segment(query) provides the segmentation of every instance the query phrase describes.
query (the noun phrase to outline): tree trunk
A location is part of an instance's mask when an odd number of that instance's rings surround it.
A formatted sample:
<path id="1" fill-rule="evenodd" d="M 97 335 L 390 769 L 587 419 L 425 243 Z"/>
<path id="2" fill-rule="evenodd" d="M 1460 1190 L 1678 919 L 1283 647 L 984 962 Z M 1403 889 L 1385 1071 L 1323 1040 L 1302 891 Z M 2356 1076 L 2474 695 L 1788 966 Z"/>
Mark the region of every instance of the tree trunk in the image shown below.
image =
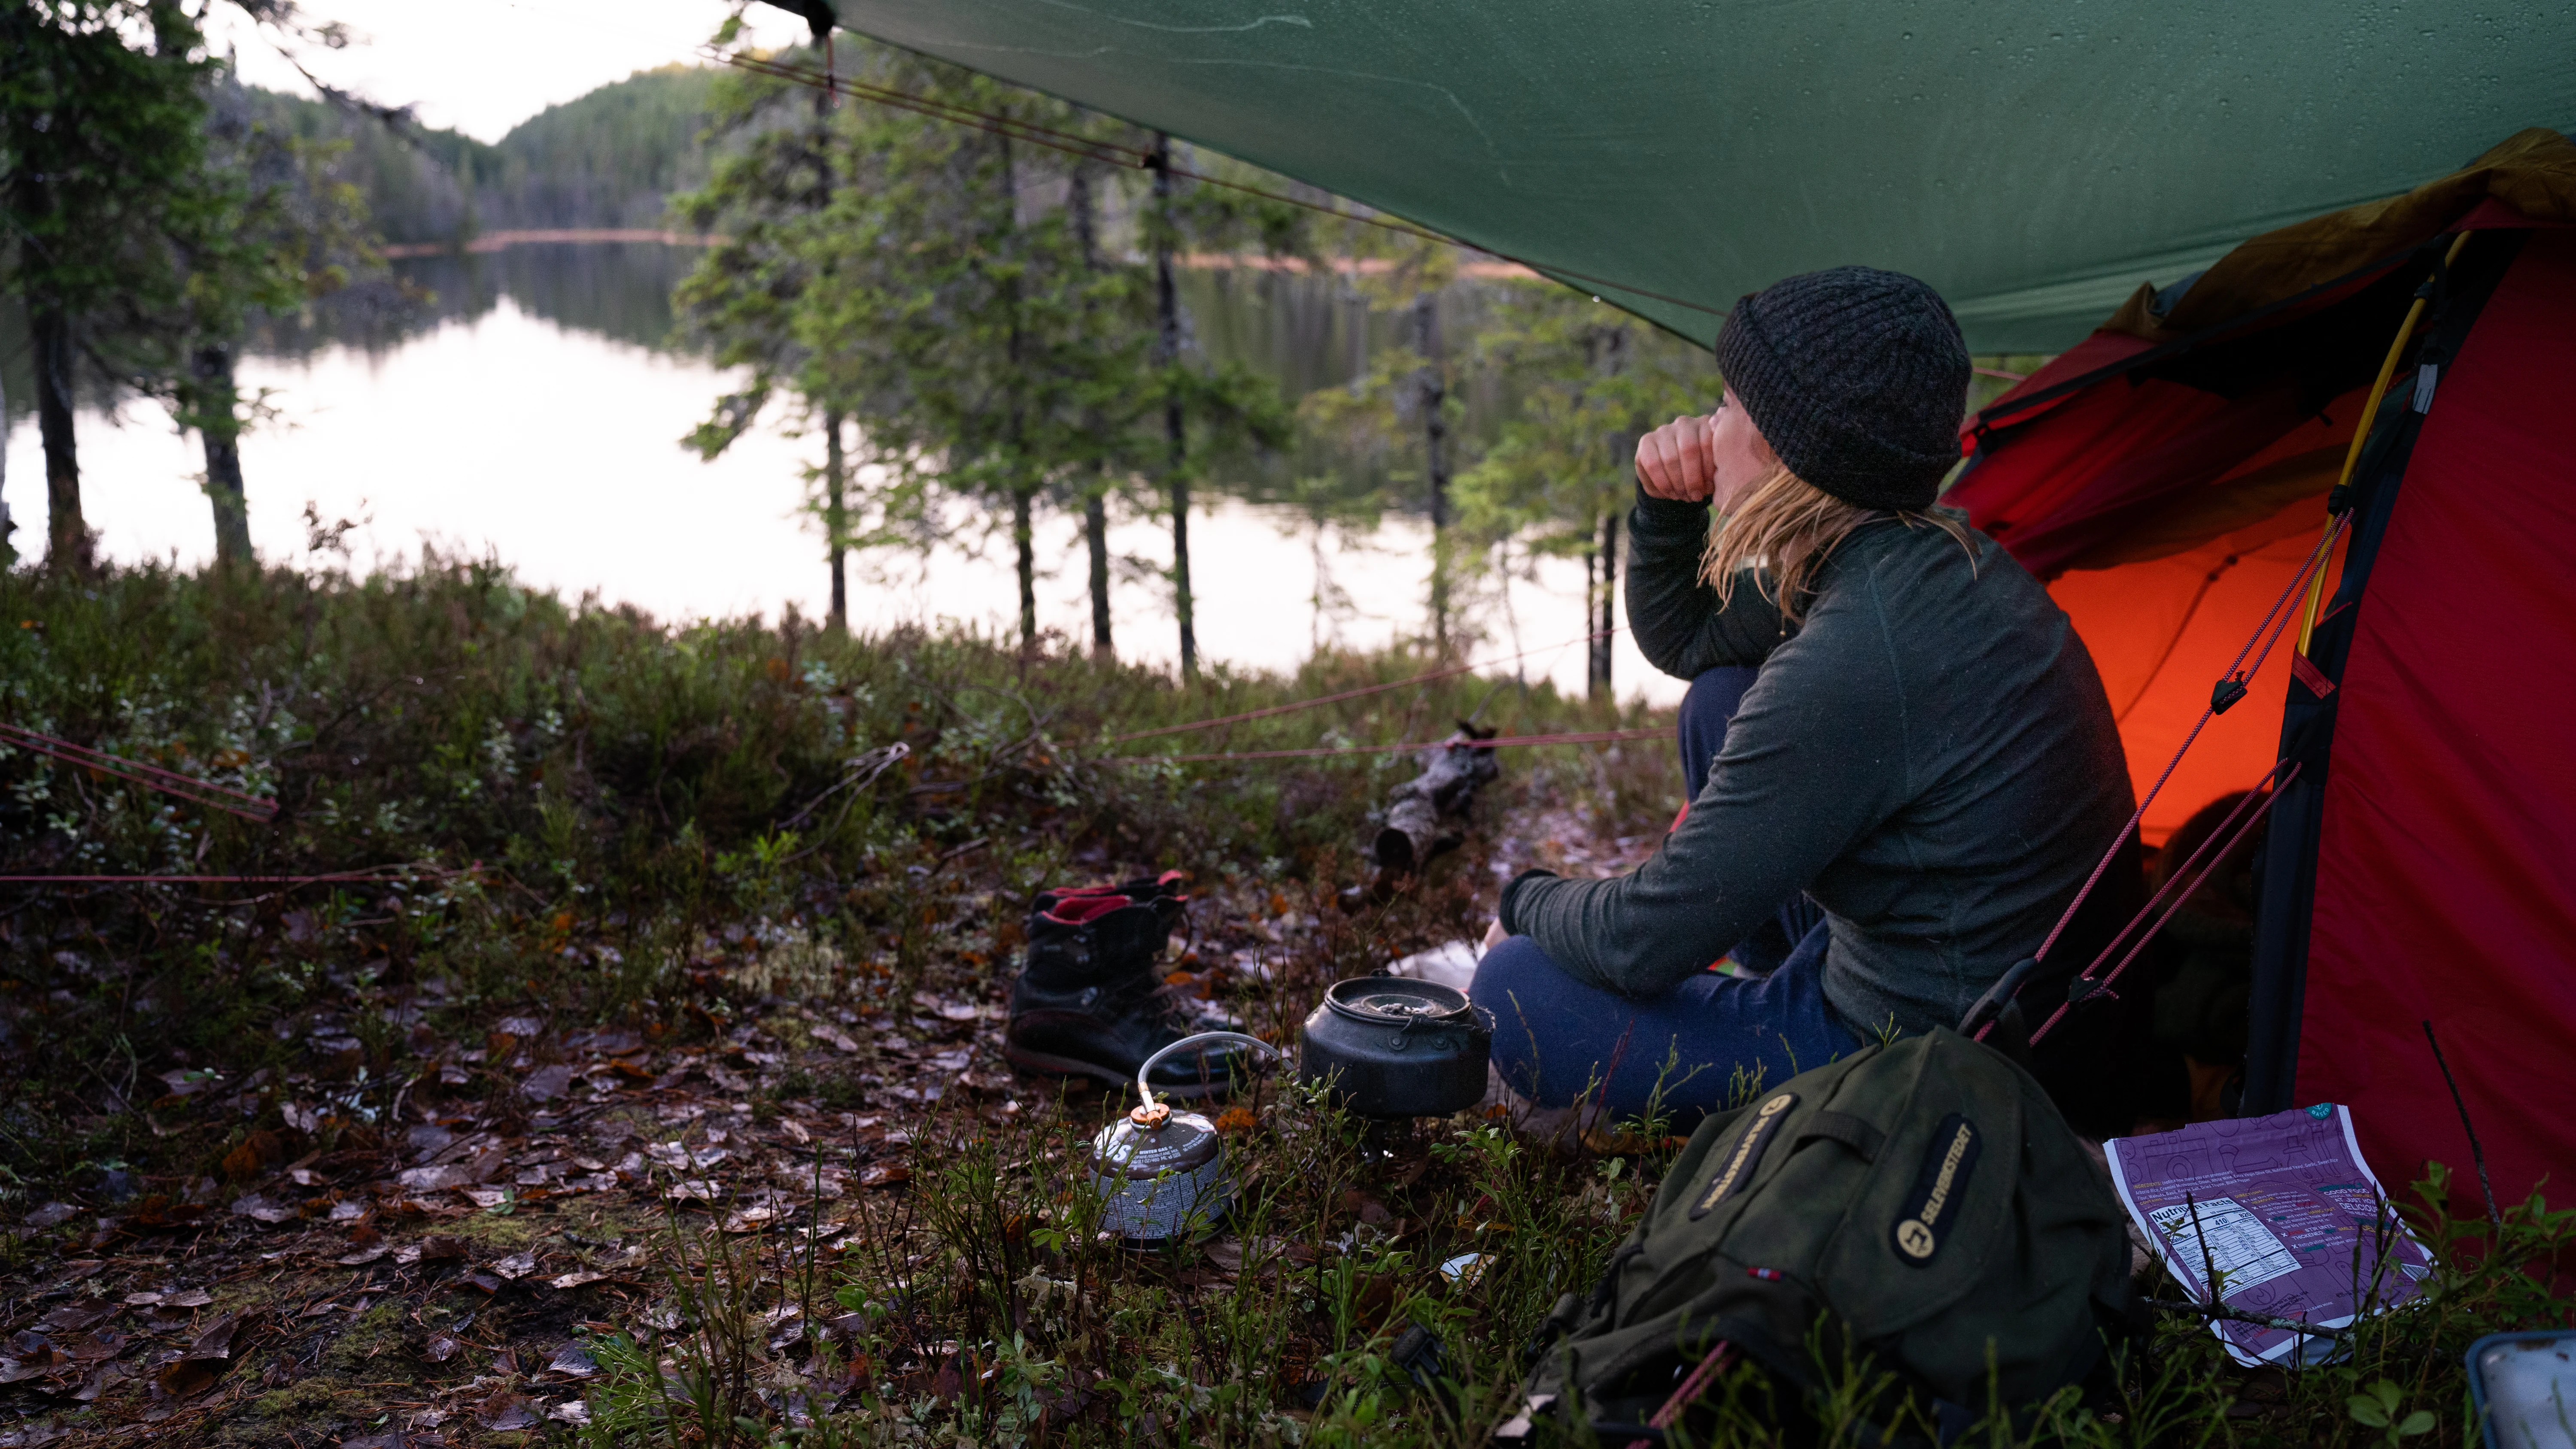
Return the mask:
<path id="1" fill-rule="evenodd" d="M 1446 446 L 1445 385 L 1441 365 L 1441 346 L 1436 293 L 1424 292 L 1414 302 L 1415 343 L 1423 364 L 1415 374 L 1417 401 L 1423 417 L 1426 479 L 1433 536 L 1430 600 L 1435 647 L 1442 656 L 1452 651 L 1449 630 L 1450 588 L 1448 548 L 1449 460 Z"/>
<path id="2" fill-rule="evenodd" d="M 1089 588 L 1092 616 L 1092 649 L 1096 659 L 1114 658 L 1111 610 L 1106 498 L 1108 484 L 1101 465 L 1095 460 L 1084 495 L 1084 530 L 1089 559 Z M 1089 165 L 1077 163 L 1070 174 L 1070 208 L 1085 273 L 1098 274 L 1096 202 Z M 1095 409 L 1087 417 L 1093 438 L 1101 438 L 1109 429 Z"/>
<path id="3" fill-rule="evenodd" d="M 1095 473 L 1093 486 L 1086 491 L 1084 513 L 1085 532 L 1089 558 L 1089 582 L 1092 613 L 1092 646 L 1095 657 L 1106 660 L 1114 657 L 1110 595 L 1110 561 L 1106 535 L 1107 521 L 1105 485 Z"/>
<path id="4" fill-rule="evenodd" d="M 825 417 L 827 452 L 825 476 L 827 544 L 830 591 L 827 628 L 846 633 L 848 626 L 848 607 L 845 565 L 847 471 L 843 437 L 845 415 L 838 409 L 827 409 Z"/>
<path id="5" fill-rule="evenodd" d="M 1019 603 L 1020 640 L 1024 651 L 1035 644 L 1037 632 L 1034 575 L 1033 507 L 1039 484 L 1021 476 L 1029 466 L 1024 447 L 1026 398 L 1017 391 L 1024 341 L 1017 280 L 1006 278 L 1002 284 L 1008 322 L 1006 349 L 1012 392 L 1004 436 L 1012 481 L 1010 485 Z M 998 138 L 998 152 L 1001 165 L 1000 212 L 1002 235 L 1009 239 L 1016 231 L 1017 192 L 1011 138 L 1005 133 Z"/>
<path id="6" fill-rule="evenodd" d="M 1597 699 L 1614 699 L 1613 664 L 1613 637 L 1618 596 L 1620 505 L 1614 496 L 1602 510 L 1597 548 L 1602 560 L 1597 606 L 1587 619 L 1587 632 L 1591 634 L 1587 678 L 1589 695 Z M 1624 368 L 1630 338 L 1628 326 L 1622 324 L 1596 335 L 1599 344 L 1592 357 L 1595 370 L 1607 377 L 1616 377 Z M 1612 476 L 1624 478 L 1631 473 L 1639 435 L 1624 429 L 1613 432 L 1607 441 Z"/>
<path id="7" fill-rule="evenodd" d="M 16 530 L 16 523 L 11 519 L 6 499 L 6 440 L 11 433 L 4 379 L 0 379 L 0 571 L 4 571 L 15 564 L 16 553 L 10 537 Z"/>
<path id="8" fill-rule="evenodd" d="M 31 313 L 37 393 L 37 408 L 50 509 L 48 567 L 85 575 L 92 569 L 91 541 L 82 510 L 73 407 L 73 351 L 69 321 L 58 307 L 42 306 Z"/>
<path id="9" fill-rule="evenodd" d="M 252 563 L 253 555 L 247 524 L 246 496 L 239 454 L 238 398 L 231 347 L 225 345 L 207 345 L 196 348 L 191 357 L 191 374 L 197 391 L 196 408 L 201 420 L 200 432 L 206 463 L 206 491 L 211 504 L 218 568 L 228 568 Z"/>
<path id="10" fill-rule="evenodd" d="M 1023 648 L 1034 645 L 1037 631 L 1036 604 L 1034 590 L 1033 490 L 1021 486 L 1013 491 L 1013 536 L 1016 549 L 1020 632 Z"/>
<path id="11" fill-rule="evenodd" d="M 1166 384 L 1165 422 L 1168 450 L 1167 482 L 1174 549 L 1173 579 L 1181 666 L 1184 679 L 1195 678 L 1198 668 L 1188 537 L 1190 491 L 1186 465 L 1185 421 L 1180 390 L 1175 379 Z M 1157 131 L 1150 165 L 1154 173 L 1153 189 L 1158 221 L 1154 246 L 1159 329 L 1155 354 L 1157 365 L 1169 370 L 1179 365 L 1181 333 L 1174 269 L 1170 137 Z"/>
<path id="12" fill-rule="evenodd" d="M 829 583 L 827 629 L 846 634 L 848 629 L 848 605 L 845 561 L 847 529 L 846 503 L 847 467 L 843 433 L 846 418 L 841 408 L 826 408 L 826 486 L 825 513 Z M 824 207 L 828 208 L 835 178 L 832 168 L 829 123 L 837 96 L 835 56 L 829 24 L 810 13 L 806 16 L 824 56 L 827 85 L 814 97 L 815 153 L 819 194 Z"/>
<path id="13" fill-rule="evenodd" d="M 1600 553 L 1597 533 L 1591 535 L 1584 554 L 1585 574 L 1585 609 L 1587 634 L 1597 627 L 1592 621 L 1598 612 L 1597 601 L 1600 596 L 1600 587 L 1598 577 L 1598 564 Z"/>
<path id="14" fill-rule="evenodd" d="M 1599 573 L 1598 602 L 1586 627 L 1595 637 L 1591 640 L 1587 687 L 1594 698 L 1607 699 L 1613 696 L 1612 667 L 1616 601 L 1618 596 L 1619 516 L 1615 508 L 1602 514 L 1598 550 L 1602 563 Z"/>

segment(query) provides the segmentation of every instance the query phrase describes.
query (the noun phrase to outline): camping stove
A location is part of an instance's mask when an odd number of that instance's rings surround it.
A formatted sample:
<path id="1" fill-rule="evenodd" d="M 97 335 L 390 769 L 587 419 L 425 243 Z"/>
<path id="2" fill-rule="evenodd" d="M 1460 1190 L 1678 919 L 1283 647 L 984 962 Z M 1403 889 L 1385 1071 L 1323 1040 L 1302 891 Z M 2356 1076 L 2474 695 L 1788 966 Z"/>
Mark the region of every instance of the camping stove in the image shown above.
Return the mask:
<path id="1" fill-rule="evenodd" d="M 1221 1137 L 1208 1116 L 1155 1101 L 1149 1083 L 1150 1072 L 1166 1058 L 1191 1047 L 1224 1042 L 1249 1045 L 1275 1058 L 1281 1054 L 1273 1045 L 1239 1032 L 1211 1031 L 1180 1038 L 1150 1056 L 1137 1072 L 1139 1105 L 1095 1137 L 1090 1168 L 1093 1188 L 1105 1198 L 1099 1228 L 1137 1247 L 1151 1247 L 1220 1218 L 1230 1206 L 1232 1190 Z"/>

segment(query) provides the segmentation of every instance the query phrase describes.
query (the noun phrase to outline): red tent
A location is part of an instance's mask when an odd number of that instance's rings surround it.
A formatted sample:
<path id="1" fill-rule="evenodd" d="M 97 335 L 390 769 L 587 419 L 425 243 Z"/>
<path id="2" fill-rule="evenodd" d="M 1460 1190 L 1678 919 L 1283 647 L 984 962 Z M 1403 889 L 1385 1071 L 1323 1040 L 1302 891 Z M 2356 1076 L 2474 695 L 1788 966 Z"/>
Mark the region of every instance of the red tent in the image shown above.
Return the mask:
<path id="1" fill-rule="evenodd" d="M 2576 431 L 2576 145 L 2553 131 L 2526 131 L 2465 169 L 2399 197 L 2319 218 L 2250 241 L 2196 279 L 2140 292 L 2089 339 L 1970 420 L 1971 466 L 1948 497 L 2051 586 L 2101 665 L 2141 794 L 2153 785 L 2266 610 L 2281 602 L 2335 512 L 2349 515 L 2313 603 L 2290 593 L 2288 634 L 2247 682 L 2251 694 L 2208 725 L 2142 822 L 2151 847 L 2213 798 L 2296 766 L 2277 798 L 2260 879 L 2243 1113 L 2335 1100 L 2351 1105 L 2365 1152 L 2391 1184 L 2412 1181 L 2428 1158 L 2467 1170 L 2469 1147 L 2423 1026 L 2432 1024 L 2508 1201 L 2576 1161 L 2576 807 Z M 2346 487 L 2335 488 L 2363 423 L 2366 437 Z M 2394 381 L 2363 418 L 2384 365 Z"/>

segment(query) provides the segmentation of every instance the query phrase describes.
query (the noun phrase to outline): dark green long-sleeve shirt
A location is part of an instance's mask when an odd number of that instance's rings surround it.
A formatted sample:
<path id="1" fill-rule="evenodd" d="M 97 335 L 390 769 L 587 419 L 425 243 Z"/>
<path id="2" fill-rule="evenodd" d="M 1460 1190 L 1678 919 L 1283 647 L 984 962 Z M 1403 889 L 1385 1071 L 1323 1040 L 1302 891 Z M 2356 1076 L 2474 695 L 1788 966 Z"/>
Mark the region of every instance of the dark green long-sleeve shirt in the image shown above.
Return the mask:
<path id="1" fill-rule="evenodd" d="M 1984 535 L 1972 533 L 1975 558 L 1944 530 L 1887 519 L 1858 528 L 1822 564 L 1802 624 L 1789 627 L 1748 576 L 1724 609 L 1696 573 L 1709 528 L 1708 508 L 1641 496 L 1633 514 L 1627 605 L 1639 648 L 1662 671 L 1686 679 L 1717 665 L 1759 665 L 1700 796 L 1654 857 L 1627 877 L 1589 881 L 1526 874 L 1506 889 L 1501 917 L 1578 978 L 1633 997 L 1659 994 L 1705 968 L 1802 888 L 1826 911 L 1831 935 L 1823 982 L 1827 1002 L 1857 1031 L 1953 1025 L 1990 983 L 2039 944 L 2134 808 L 2117 726 L 2087 649 L 2041 585 Z"/>

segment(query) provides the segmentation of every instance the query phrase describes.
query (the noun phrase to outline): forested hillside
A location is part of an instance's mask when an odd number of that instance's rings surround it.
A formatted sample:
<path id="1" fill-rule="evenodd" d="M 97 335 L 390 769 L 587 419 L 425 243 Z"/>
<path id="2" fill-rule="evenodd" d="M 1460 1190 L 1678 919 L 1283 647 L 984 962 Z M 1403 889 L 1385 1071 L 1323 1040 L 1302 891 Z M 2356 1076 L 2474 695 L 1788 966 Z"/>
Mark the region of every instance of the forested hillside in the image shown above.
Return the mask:
<path id="1" fill-rule="evenodd" d="M 705 68 L 674 66 L 637 74 L 541 112 L 513 128 L 495 148 L 498 175 L 478 168 L 486 227 L 654 226 L 662 223 L 666 198 L 701 184 L 708 170 L 699 143 L 713 73 Z"/>
<path id="2" fill-rule="evenodd" d="M 413 126 L 400 129 L 308 99 L 256 91 L 265 120 L 308 138 L 346 140 L 351 148 L 340 172 L 364 191 L 373 221 L 385 240 L 395 243 L 445 243 L 495 229 L 542 227 L 649 227 L 662 223 L 667 197 L 703 182 L 707 168 L 698 143 L 711 75 L 705 69 L 675 65 L 637 74 L 538 113 L 491 145 L 451 130 Z"/>

